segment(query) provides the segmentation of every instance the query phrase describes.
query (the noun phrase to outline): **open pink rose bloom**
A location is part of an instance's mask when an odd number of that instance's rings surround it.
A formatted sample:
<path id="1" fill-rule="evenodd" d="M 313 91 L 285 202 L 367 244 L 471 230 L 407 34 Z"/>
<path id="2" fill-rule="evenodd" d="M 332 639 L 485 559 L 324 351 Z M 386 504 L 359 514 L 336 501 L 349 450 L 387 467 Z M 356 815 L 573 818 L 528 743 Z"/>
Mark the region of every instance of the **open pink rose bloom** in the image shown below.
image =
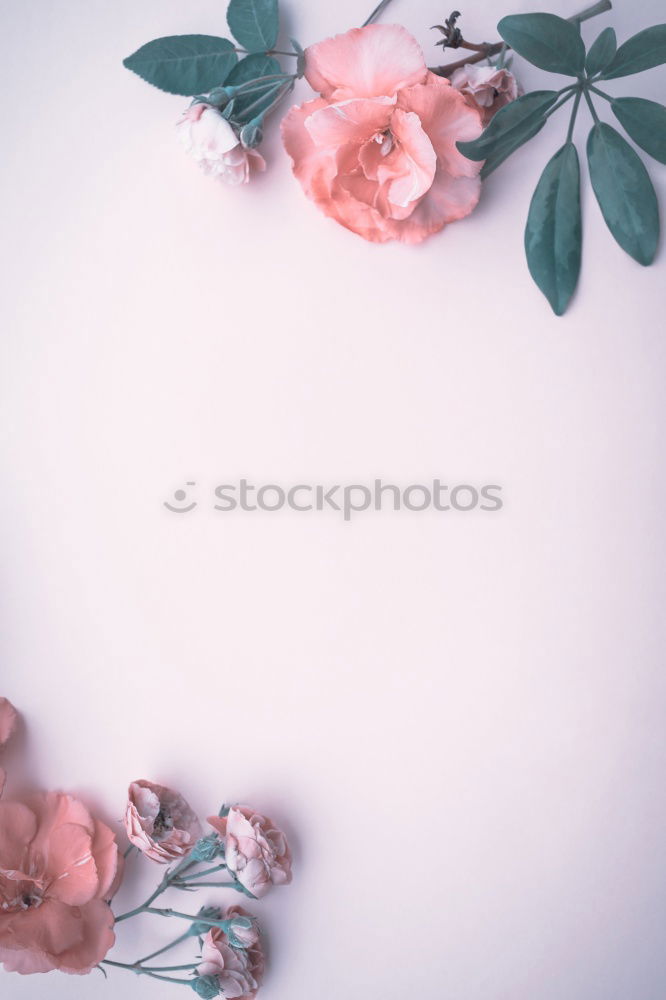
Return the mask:
<path id="1" fill-rule="evenodd" d="M 456 142 L 476 139 L 482 131 L 481 114 L 445 79 L 429 72 L 421 49 L 410 33 L 401 26 L 373 24 L 313 45 L 306 50 L 305 78 L 322 97 L 290 110 L 282 124 L 283 141 L 303 190 L 326 214 L 369 241 L 382 242 L 397 239 L 412 245 L 471 213 L 480 198 L 480 163 L 468 160 L 456 149 Z"/>
<path id="2" fill-rule="evenodd" d="M 239 1000 L 252 1000 L 256 995 L 262 980 L 264 969 L 264 957 L 258 933 L 254 926 L 246 935 L 242 948 L 233 947 L 224 931 L 218 928 L 211 929 L 203 939 L 202 960 L 197 969 L 198 976 L 211 976 L 216 979 L 220 990 L 224 997 Z M 236 905 L 227 909 L 224 919 L 230 919 L 235 916 L 250 917 L 246 911 Z"/>
<path id="3" fill-rule="evenodd" d="M 230 873 L 253 895 L 258 898 L 266 894 L 273 885 L 288 885 L 291 881 L 291 855 L 285 836 L 272 821 L 247 807 L 239 806 L 231 809 L 226 817 L 209 817 L 208 821 L 225 841 L 225 863 Z"/>
<path id="4" fill-rule="evenodd" d="M 119 883 L 122 863 L 113 833 L 106 825 L 92 818 L 86 807 L 69 795 L 49 793 L 30 799 L 27 804 L 0 801 L 0 959 L 6 970 L 24 974 L 48 972 L 55 969 L 74 974 L 86 974 L 103 959 L 114 943 L 114 918 L 108 903 Z"/>
<path id="5" fill-rule="evenodd" d="M 163 865 L 180 859 L 191 851 L 201 832 L 198 819 L 184 798 L 179 794 L 163 786 L 142 780 L 130 784 L 125 817 L 125 826 L 128 838 L 146 857 Z"/>

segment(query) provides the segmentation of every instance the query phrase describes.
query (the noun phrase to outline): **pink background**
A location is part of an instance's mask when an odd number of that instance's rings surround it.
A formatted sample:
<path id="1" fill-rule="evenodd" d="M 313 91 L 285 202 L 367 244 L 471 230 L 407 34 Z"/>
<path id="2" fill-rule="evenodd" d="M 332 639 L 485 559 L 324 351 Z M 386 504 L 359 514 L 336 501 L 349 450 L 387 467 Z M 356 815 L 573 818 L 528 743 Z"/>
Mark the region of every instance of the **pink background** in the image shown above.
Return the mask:
<path id="1" fill-rule="evenodd" d="M 543 165 L 562 141 L 564 117 L 492 178 L 476 213 L 418 249 L 370 246 L 319 215 L 294 182 L 273 128 L 266 145 L 271 171 L 250 188 L 232 192 L 202 177 L 177 147 L 172 125 L 187 102 L 155 91 L 122 68 L 121 58 L 158 34 L 225 31 L 219 0 L 6 0 L 1 4 L 4 125 L 0 462 L 3 583 L 0 618 L 2 689 L 25 713 L 27 729 L 7 756 L 15 788 L 29 782 L 76 791 L 117 824 L 130 778 L 151 777 L 181 788 L 202 815 L 239 798 L 273 814 L 292 837 L 296 882 L 255 908 L 265 922 L 271 953 L 264 1000 L 400 1000 L 662 1000 L 666 986 L 666 852 L 663 528 L 664 261 L 642 270 L 611 241 L 586 182 L 584 263 L 580 292 L 566 318 L 557 320 L 527 277 L 521 235 L 530 195 Z M 206 488 L 245 476 L 264 482 L 472 481 L 502 483 L 507 506 L 499 515 L 365 513 L 348 525 L 334 515 L 222 515 L 206 508 L 178 518 L 160 505 L 186 479 Z M 76 1000 L 167 996 L 176 989 L 117 973 L 85 979 L 0 977 L 3 996 Z M 373 0 L 285 3 L 288 32 L 305 44 L 364 20 Z M 588 39 L 611 22 L 621 38 L 664 17 L 662 2 L 618 3 L 616 12 L 584 30 Z M 393 17 L 409 25 L 436 60 L 429 25 L 449 12 L 430 0 L 394 0 Z M 494 38 L 497 17 L 533 4 L 468 3 L 463 25 L 468 38 Z M 181 928 L 155 919 L 138 942 L 126 924 L 123 955 L 132 960 Z M 663 97 L 664 69 L 607 86 L 615 93 Z M 516 61 L 525 87 L 551 85 L 544 75 Z M 140 900 L 154 871 L 120 897 L 123 908 Z M 665 170 L 651 161 L 650 172 L 666 205 Z M 582 0 L 567 0 L 550 7 L 571 14 Z"/>

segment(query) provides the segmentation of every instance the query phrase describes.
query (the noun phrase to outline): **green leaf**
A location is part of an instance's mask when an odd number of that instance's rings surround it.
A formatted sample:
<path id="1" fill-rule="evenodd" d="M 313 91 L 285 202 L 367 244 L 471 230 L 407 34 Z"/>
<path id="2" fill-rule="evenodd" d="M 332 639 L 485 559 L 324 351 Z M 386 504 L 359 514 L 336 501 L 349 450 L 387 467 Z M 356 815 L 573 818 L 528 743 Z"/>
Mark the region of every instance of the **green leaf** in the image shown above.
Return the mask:
<path id="1" fill-rule="evenodd" d="M 205 35 L 179 35 L 159 38 L 146 44 L 124 60 L 124 66 L 134 72 L 149 83 L 169 93 L 192 96 L 207 92 L 223 83 L 238 60 L 233 45 L 228 39 Z"/>
<path id="2" fill-rule="evenodd" d="M 585 61 L 585 47 L 577 27 L 572 23 L 555 15 L 544 13 L 512 15 L 500 19 L 498 30 L 502 38 L 520 55 L 539 68 L 555 73 L 577 76 L 583 72 Z"/>
<path id="3" fill-rule="evenodd" d="M 535 282 L 548 300 L 553 310 L 558 316 L 564 313 L 577 285 L 581 265 L 582 233 L 580 198 L 580 169 L 578 155 L 574 144 L 568 141 L 553 157 L 544 169 L 531 201 L 525 233 L 525 248 L 529 270 Z"/>
<path id="4" fill-rule="evenodd" d="M 500 109 L 477 140 L 456 143 L 457 147 L 467 158 L 477 161 L 486 159 L 498 145 L 517 140 L 516 148 L 529 138 L 527 134 L 535 123 L 545 123 L 544 112 L 554 105 L 558 96 L 556 91 L 535 91 L 519 98 Z"/>
<path id="5" fill-rule="evenodd" d="M 277 41 L 279 30 L 279 23 L 278 0 L 230 0 L 227 15 L 227 19 L 230 30 L 238 42 L 251 53 L 266 51 L 272 49 Z"/>
<path id="6" fill-rule="evenodd" d="M 594 76 L 607 68 L 615 56 L 617 49 L 617 41 L 615 32 L 612 27 L 607 27 L 600 34 L 589 50 L 586 59 L 586 69 L 588 76 Z"/>
<path id="7" fill-rule="evenodd" d="M 656 195 L 647 171 L 640 158 L 634 150 L 614 128 L 605 123 L 599 122 L 593 126 L 588 139 L 587 151 L 591 182 L 601 210 L 609 229 L 617 242 L 629 255 L 643 265 L 651 265 L 656 253 L 659 236 L 659 213 Z"/>
<path id="8" fill-rule="evenodd" d="M 521 146 L 538 134 L 546 123 L 545 117 L 541 117 L 519 135 L 515 134 L 503 141 L 497 143 L 488 155 L 480 172 L 480 176 L 483 181 L 491 174 Z"/>
<path id="9" fill-rule="evenodd" d="M 612 62 L 603 74 L 602 79 L 611 79 L 634 74 L 657 66 L 666 63 L 666 24 L 660 24 L 644 30 L 633 36 L 619 48 Z"/>
<path id="10" fill-rule="evenodd" d="M 666 164 L 666 107 L 656 102 L 640 98 L 617 98 L 612 101 L 611 107 L 616 117 L 629 135 L 643 150 L 662 163 Z"/>
<path id="11" fill-rule="evenodd" d="M 268 76 L 282 73 L 282 68 L 278 60 L 262 53 L 255 53 L 246 57 L 239 62 L 226 80 L 226 84 L 230 86 L 236 86 Z M 239 96 L 234 99 L 232 118 L 239 123 L 243 123 L 247 118 L 247 109 L 251 107 L 250 118 L 259 117 L 268 107 L 274 99 L 275 93 L 270 91 L 271 82 L 267 81 L 265 96 L 257 92 Z"/>

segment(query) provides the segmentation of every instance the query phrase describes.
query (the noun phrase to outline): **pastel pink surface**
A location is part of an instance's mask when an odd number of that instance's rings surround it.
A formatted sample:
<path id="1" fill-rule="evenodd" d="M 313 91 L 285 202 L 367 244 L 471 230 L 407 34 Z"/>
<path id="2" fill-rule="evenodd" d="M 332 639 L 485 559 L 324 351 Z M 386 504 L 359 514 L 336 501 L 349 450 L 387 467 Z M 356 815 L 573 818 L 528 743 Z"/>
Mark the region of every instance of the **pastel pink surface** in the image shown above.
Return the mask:
<path id="1" fill-rule="evenodd" d="M 273 121 L 263 148 L 269 170 L 234 190 L 203 175 L 181 148 L 173 129 L 185 102 L 152 89 L 122 67 L 120 60 L 152 37 L 196 31 L 225 35 L 224 5 L 172 0 L 5 4 L 0 15 L 4 81 L 2 182 L 0 443 L 3 598 L 0 602 L 1 690 L 20 708 L 24 724 L 0 753 L 11 784 L 70 789 L 121 839 L 128 782 L 139 775 L 180 791 L 202 819 L 232 802 L 250 802 L 286 833 L 294 858 L 292 883 L 243 904 L 263 922 L 268 962 L 259 1000 L 341 1000 L 392 1000 L 663 1000 L 666 844 L 663 533 L 664 421 L 663 251 L 655 268 L 635 266 L 611 241 L 587 181 L 583 199 L 585 254 L 581 287 L 565 319 L 555 319 L 526 271 L 522 233 L 532 190 L 566 134 L 566 110 L 491 178 L 474 213 L 417 246 L 369 244 L 321 215 L 296 183 Z M 257 482 L 449 482 L 501 482 L 506 504 L 496 519 L 436 512 L 369 511 L 345 523 L 339 515 L 215 511 L 214 488 L 245 476 Z M 167 1000 L 181 988 L 116 971 L 88 976 L 0 974 L 3 1000 Z M 305 45 L 360 23 L 374 4 L 350 0 L 328 3 L 283 3 L 289 31 Z M 133 962 L 184 930 L 183 923 L 156 918 L 117 925 L 117 958 Z M 582 25 L 587 44 L 609 23 L 621 40 L 663 18 L 662 2 L 644 0 Z M 394 0 L 391 18 L 404 22 L 432 65 L 442 59 L 428 28 L 443 12 L 432 0 Z M 134 852 L 116 900 L 119 912 L 142 903 L 165 870 Z M 493 41 L 498 16 L 539 7 L 479 0 L 463 10 L 466 35 Z M 660 68 L 605 84 L 609 92 L 660 100 L 666 80 Z M 211 889 L 192 898 L 173 890 L 164 905 L 229 904 L 240 897 Z M 564 83 L 516 59 L 513 66 L 528 91 Z M 172 514 L 161 505 L 181 486 L 198 505 L 189 515 Z M 591 120 L 583 108 L 574 138 L 583 154 Z M 546 8 L 569 17 L 587 1 L 563 0 Z M 648 164 L 663 207 L 666 196 L 663 167 Z M 310 101 L 312 88 L 301 80 L 293 102 Z M 196 961 L 195 944 L 175 954 Z"/>

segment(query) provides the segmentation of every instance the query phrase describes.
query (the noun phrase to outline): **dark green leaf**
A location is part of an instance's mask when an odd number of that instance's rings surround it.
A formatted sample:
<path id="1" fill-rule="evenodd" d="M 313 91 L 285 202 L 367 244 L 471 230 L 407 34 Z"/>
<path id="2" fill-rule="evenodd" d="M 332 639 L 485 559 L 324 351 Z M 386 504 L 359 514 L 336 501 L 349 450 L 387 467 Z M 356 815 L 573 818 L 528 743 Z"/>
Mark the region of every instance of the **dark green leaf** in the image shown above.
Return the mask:
<path id="1" fill-rule="evenodd" d="M 607 27 L 600 34 L 589 50 L 586 59 L 586 69 L 588 76 L 594 76 L 606 69 L 615 56 L 617 49 L 617 41 L 615 32 L 612 27 Z"/>
<path id="2" fill-rule="evenodd" d="M 483 181 L 491 174 L 521 146 L 538 134 L 547 122 L 543 116 L 519 135 L 514 134 L 505 140 L 496 144 L 488 155 L 480 172 L 480 176 Z"/>
<path id="3" fill-rule="evenodd" d="M 539 68 L 556 73 L 577 76 L 583 72 L 585 61 L 585 47 L 577 27 L 572 23 L 555 15 L 546 13 L 512 15 L 502 18 L 498 25 L 498 30 L 502 38 L 520 55 Z"/>
<path id="4" fill-rule="evenodd" d="M 228 86 L 235 86 L 265 77 L 281 73 L 282 69 L 278 59 L 257 52 L 242 59 L 232 71 L 226 82 Z M 271 89 L 274 83 L 278 85 L 279 81 L 266 81 L 266 91 L 252 93 L 235 97 L 232 116 L 233 120 L 242 123 L 247 119 L 247 109 L 250 108 L 250 118 L 259 117 L 273 101 L 275 94 Z"/>
<path id="5" fill-rule="evenodd" d="M 653 261 L 657 248 L 659 236 L 659 213 L 656 194 L 646 169 L 636 152 L 612 126 L 598 122 L 592 129 L 588 139 L 587 150 L 591 181 L 596 196 L 607 225 L 615 239 L 626 252 L 641 264 L 648 265 Z"/>
<path id="6" fill-rule="evenodd" d="M 487 159 L 499 144 L 515 143 L 514 150 L 535 133 L 529 134 L 536 123 L 541 127 L 544 123 L 544 112 L 554 105 L 558 96 L 555 91 L 534 91 L 512 102 L 501 109 L 493 118 L 488 126 L 477 140 L 465 142 L 457 142 L 457 148 L 468 158 L 476 161 Z"/>
<path id="7" fill-rule="evenodd" d="M 233 45 L 228 39 L 205 35 L 180 35 L 159 38 L 146 44 L 124 60 L 124 65 L 149 83 L 167 92 L 187 96 L 192 96 L 204 93 L 223 83 L 238 60 Z"/>
<path id="8" fill-rule="evenodd" d="M 644 30 L 633 36 L 619 48 L 612 62 L 603 74 L 603 79 L 610 79 L 635 74 L 662 64 L 666 62 L 666 24 L 660 24 Z"/>
<path id="9" fill-rule="evenodd" d="M 535 282 L 547 298 L 556 315 L 562 315 L 565 311 L 578 282 L 581 261 L 582 233 L 580 201 L 580 169 L 578 155 L 573 143 L 567 142 L 549 162 L 543 172 L 531 201 L 525 233 L 525 247 L 529 270 Z"/>
<path id="10" fill-rule="evenodd" d="M 225 82 L 229 86 L 236 86 L 263 77 L 282 73 L 281 65 L 276 58 L 260 53 L 255 53 L 242 59 L 233 69 Z"/>
<path id="11" fill-rule="evenodd" d="M 662 163 L 666 164 L 666 107 L 656 102 L 640 98 L 618 98 L 612 101 L 611 107 L 615 115 L 631 138 L 644 150 Z"/>
<path id="12" fill-rule="evenodd" d="M 239 44 L 252 53 L 266 51 L 272 49 L 276 44 L 279 31 L 279 23 L 278 0 L 230 0 L 227 12 L 227 20 L 231 31 Z"/>

